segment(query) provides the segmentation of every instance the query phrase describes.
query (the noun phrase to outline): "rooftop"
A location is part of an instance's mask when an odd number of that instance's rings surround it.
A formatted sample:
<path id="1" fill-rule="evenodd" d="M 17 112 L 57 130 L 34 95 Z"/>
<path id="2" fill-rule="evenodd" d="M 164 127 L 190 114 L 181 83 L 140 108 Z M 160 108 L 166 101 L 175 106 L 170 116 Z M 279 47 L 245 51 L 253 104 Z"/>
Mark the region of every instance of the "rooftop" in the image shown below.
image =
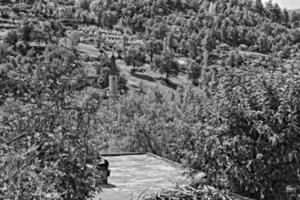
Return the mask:
<path id="1" fill-rule="evenodd" d="M 151 154 L 142 154 L 138 155 L 132 155 L 102 156 L 109 161 L 109 168 L 111 171 L 110 176 L 108 179 L 108 185 L 102 186 L 103 192 L 96 196 L 95 200 L 101 198 L 101 200 L 129 200 L 133 199 L 134 200 L 143 195 L 157 192 L 163 189 L 170 188 L 176 186 L 176 183 L 183 183 L 185 179 L 183 175 L 185 169 L 180 165 L 159 157 Z"/>

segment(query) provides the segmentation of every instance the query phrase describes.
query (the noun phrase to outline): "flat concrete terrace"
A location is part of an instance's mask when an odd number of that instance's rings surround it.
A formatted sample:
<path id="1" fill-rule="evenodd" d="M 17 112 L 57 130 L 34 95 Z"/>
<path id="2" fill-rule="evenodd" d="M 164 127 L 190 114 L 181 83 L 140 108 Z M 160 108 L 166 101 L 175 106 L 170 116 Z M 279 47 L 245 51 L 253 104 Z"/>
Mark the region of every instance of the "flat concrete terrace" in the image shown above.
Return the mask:
<path id="1" fill-rule="evenodd" d="M 185 169 L 178 164 L 170 162 L 159 157 L 157 157 L 151 154 L 142 154 L 138 155 L 131 155 L 109 156 L 102 156 L 109 161 L 109 169 L 112 171 L 108 180 L 108 185 L 102 187 L 103 191 L 94 199 L 109 200 L 136 200 L 145 194 L 154 193 L 160 191 L 161 189 L 174 187 L 178 183 L 183 183 L 185 179 L 183 175 Z"/>

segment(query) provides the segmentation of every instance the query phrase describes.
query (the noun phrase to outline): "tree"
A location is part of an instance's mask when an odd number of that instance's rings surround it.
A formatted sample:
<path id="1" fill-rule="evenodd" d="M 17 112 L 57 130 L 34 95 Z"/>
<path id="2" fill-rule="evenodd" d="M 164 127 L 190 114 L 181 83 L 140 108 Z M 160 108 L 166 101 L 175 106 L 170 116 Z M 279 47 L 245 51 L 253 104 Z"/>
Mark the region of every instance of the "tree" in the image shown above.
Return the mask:
<path id="1" fill-rule="evenodd" d="M 296 44 L 300 42 L 300 31 L 298 30 L 292 30 L 290 34 L 291 34 L 291 42 L 294 44 Z"/>
<path id="2" fill-rule="evenodd" d="M 60 21 L 56 20 L 50 20 L 50 22 L 51 34 L 53 35 L 52 40 L 54 37 L 56 41 L 58 44 L 59 38 L 60 38 L 64 36 L 65 36 L 65 30 L 64 26 Z"/>
<path id="3" fill-rule="evenodd" d="M 125 61 L 127 65 L 132 65 L 132 72 L 134 73 L 136 69 L 136 67 L 140 67 L 141 66 L 145 63 L 146 59 L 145 51 L 142 46 L 131 46 L 127 51 L 125 55 L 124 60 Z"/>
<path id="4" fill-rule="evenodd" d="M 17 19 L 17 14 L 15 12 L 11 12 L 10 14 L 10 18 L 12 18 L 13 22 L 14 24 L 15 22 L 16 17 Z"/>
<path id="5" fill-rule="evenodd" d="M 101 32 L 98 30 L 94 39 L 95 44 L 96 48 L 99 48 L 100 49 L 106 46 L 106 42 L 104 37 L 103 37 Z"/>
<path id="6" fill-rule="evenodd" d="M 271 16 L 270 16 L 272 20 L 278 23 L 280 23 L 282 20 L 282 14 L 281 9 L 278 4 L 279 3 L 275 3 L 273 7 L 271 9 Z"/>
<path id="7" fill-rule="evenodd" d="M 192 60 L 189 65 L 189 68 L 188 77 L 191 81 L 192 79 L 193 84 L 197 86 L 199 83 L 199 79 L 201 75 L 202 69 L 200 64 L 193 60 Z"/>
<path id="8" fill-rule="evenodd" d="M 5 37 L 4 40 L 4 42 L 10 45 L 15 46 L 18 41 L 18 37 L 17 32 L 13 30 L 14 31 L 9 31 Z"/>
<path id="9" fill-rule="evenodd" d="M 90 5 L 90 10 L 96 15 L 97 19 L 98 27 L 99 25 L 99 28 L 102 23 L 103 16 L 104 12 L 104 8 L 105 6 L 104 1 L 100 0 L 93 0 Z"/>
<path id="10" fill-rule="evenodd" d="M 44 42 L 46 38 L 44 33 L 41 29 L 37 28 L 35 28 L 31 33 L 31 38 L 34 40 L 38 41 L 39 45 L 40 43 L 40 42 L 44 40 Z"/>
<path id="11" fill-rule="evenodd" d="M 19 35 L 20 33 L 20 37 L 23 41 L 27 42 L 31 41 L 31 33 L 34 29 L 34 27 L 32 23 L 28 21 L 24 21 L 21 25 L 18 31 Z"/>
<path id="12" fill-rule="evenodd" d="M 299 14 L 295 12 L 293 12 L 291 16 L 291 23 L 292 23 L 294 27 L 298 27 L 299 25 L 300 18 L 300 14 Z"/>
<path id="13" fill-rule="evenodd" d="M 146 20 L 143 14 L 134 14 L 130 22 L 130 24 L 129 24 L 134 33 L 139 32 L 144 32 L 145 30 L 145 24 Z"/>
<path id="14" fill-rule="evenodd" d="M 244 59 L 241 54 L 237 51 L 232 51 L 229 56 L 227 61 L 229 66 L 232 67 L 239 67 L 243 64 L 244 60 Z"/>
<path id="15" fill-rule="evenodd" d="M 266 12 L 266 16 L 270 18 L 271 18 L 273 7 L 273 2 L 274 1 L 270 0 L 266 2 L 265 6 Z"/>
<path id="16" fill-rule="evenodd" d="M 160 53 L 162 49 L 161 42 L 160 40 L 157 40 L 153 38 L 152 38 L 146 41 L 146 50 L 148 53 L 150 57 L 150 61 L 152 62 L 153 58 L 154 55 Z"/>
<path id="17" fill-rule="evenodd" d="M 72 33 L 70 37 L 70 40 L 71 44 L 70 45 L 72 49 L 76 48 L 76 47 L 80 41 L 80 33 L 76 31 Z"/>
<path id="18" fill-rule="evenodd" d="M 90 11 L 90 5 L 92 1 L 93 0 L 76 0 L 75 4 L 82 9 L 88 11 Z"/>
<path id="19" fill-rule="evenodd" d="M 17 51 L 22 55 L 24 56 L 25 54 L 26 56 L 27 48 L 24 42 L 20 41 L 18 43 L 17 41 L 16 47 Z"/>
<path id="20" fill-rule="evenodd" d="M 203 40 L 202 41 L 203 49 L 205 49 L 209 52 L 211 52 L 214 48 L 215 50 L 216 45 L 214 37 L 213 31 L 208 31 L 205 36 Z"/>
<path id="21" fill-rule="evenodd" d="M 193 59 L 197 59 L 196 58 L 200 53 L 201 55 L 201 53 L 202 39 L 201 34 L 192 33 L 190 37 L 189 38 L 188 51 L 189 49 L 189 57 Z"/>
<path id="22" fill-rule="evenodd" d="M 168 54 L 157 56 L 155 56 L 152 63 L 151 64 L 151 68 L 155 70 L 157 70 L 162 74 L 166 74 L 166 75 L 165 79 L 168 84 L 169 82 L 169 76 L 174 75 L 174 76 L 178 75 L 179 71 L 179 65 L 174 56 L 172 53 L 166 53 Z"/>
<path id="23" fill-rule="evenodd" d="M 262 53 L 268 53 L 270 50 L 270 46 L 268 38 L 264 33 L 263 35 L 262 35 L 259 37 L 257 43 L 258 41 L 258 46 L 259 46 L 261 54 Z"/>
<path id="24" fill-rule="evenodd" d="M 151 29 L 151 35 L 155 38 L 161 40 L 162 40 L 166 37 L 168 32 L 169 32 L 169 28 L 167 24 L 163 22 L 159 22 L 161 23 L 154 23 L 153 26 L 148 28 L 150 31 Z"/>
<path id="25" fill-rule="evenodd" d="M 11 0 L 2 0 L 1 4 L 2 2 L 5 6 L 5 4 L 10 4 L 11 2 Z"/>
<path id="26" fill-rule="evenodd" d="M 59 12 L 59 18 L 62 18 L 66 20 L 71 21 L 73 18 L 74 20 L 74 15 L 73 11 L 71 7 L 63 7 Z"/>
<path id="27" fill-rule="evenodd" d="M 54 34 L 53 33 L 53 29 L 52 29 L 50 21 L 46 21 L 42 23 L 42 25 L 41 29 L 44 35 L 45 42 L 48 43 L 48 42 L 52 43 L 53 41 Z"/>
<path id="28" fill-rule="evenodd" d="M 105 10 L 102 16 L 102 25 L 107 28 L 112 29 L 114 25 L 118 22 L 118 13 L 115 11 L 110 10 L 106 10 L 106 12 Z"/>
<path id="29" fill-rule="evenodd" d="M 290 16 L 286 8 L 284 10 L 283 8 L 282 15 L 282 19 L 283 25 L 288 26 L 290 21 Z"/>
<path id="30" fill-rule="evenodd" d="M 6 61 L 7 61 L 7 57 L 8 53 L 7 48 L 8 50 L 8 44 L 6 43 L 2 43 L 4 44 L 0 44 L 0 63 L 2 63 Z"/>
<path id="31" fill-rule="evenodd" d="M 24 74 L 20 68 L 15 68 L 13 76 L 1 76 L 7 84 L 15 84 L 18 93 L 23 88 L 24 95 L 20 96 L 14 94 L 11 87 L 1 94 L 1 98 L 12 96 L 4 100 L 2 116 L 0 120 L 1 129 L 0 142 L 1 146 L 0 157 L 0 164 L 2 172 L 0 174 L 0 197 L 6 199 L 18 198 L 51 200 L 56 199 L 66 200 L 71 199 L 82 200 L 91 198 L 97 190 L 96 180 L 103 178 L 100 171 L 96 171 L 96 166 L 102 160 L 99 156 L 97 147 L 92 138 L 98 137 L 100 131 L 93 128 L 92 121 L 94 121 L 101 97 L 94 95 L 89 96 L 81 105 L 71 101 L 73 91 L 71 86 L 72 82 L 72 74 L 81 72 L 65 64 L 65 59 L 69 59 L 70 52 L 64 49 L 63 51 L 55 52 L 56 57 L 50 51 L 48 62 L 36 63 L 35 77 L 32 71 Z M 96 132 L 98 133 L 92 136 Z"/>
<path id="32" fill-rule="evenodd" d="M 264 12 L 264 7 L 261 0 L 255 0 L 255 2 L 254 7 L 257 12 L 262 15 Z"/>

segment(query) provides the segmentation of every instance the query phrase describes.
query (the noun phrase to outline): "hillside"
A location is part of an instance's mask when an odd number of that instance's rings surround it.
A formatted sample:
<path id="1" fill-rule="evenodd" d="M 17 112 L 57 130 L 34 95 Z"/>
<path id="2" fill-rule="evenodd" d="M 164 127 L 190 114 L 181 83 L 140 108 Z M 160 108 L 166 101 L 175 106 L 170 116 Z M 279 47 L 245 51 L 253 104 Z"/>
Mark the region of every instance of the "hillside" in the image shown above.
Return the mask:
<path id="1" fill-rule="evenodd" d="M 203 48 L 202 44 L 205 35 L 209 34 L 208 42 L 215 40 L 217 42 L 209 43 L 212 55 L 209 64 L 213 65 L 223 63 L 233 65 L 238 65 L 243 64 L 243 61 L 248 62 L 256 61 L 255 56 L 259 52 L 258 60 L 265 59 L 265 60 L 277 58 L 286 59 L 296 56 L 297 52 L 292 49 L 297 49 L 296 44 L 299 39 L 299 32 L 295 30 L 290 30 L 288 22 L 290 19 L 282 10 L 282 19 L 276 17 L 276 13 L 281 12 L 279 8 L 270 6 L 263 9 L 262 4 L 251 4 L 232 2 L 228 4 L 225 2 L 211 4 L 207 3 L 196 5 L 202 10 L 201 15 L 194 13 L 194 10 L 188 5 L 180 5 L 178 11 L 174 4 L 166 5 L 157 5 L 153 6 L 149 0 L 145 5 L 137 0 L 134 5 L 136 6 L 135 18 L 148 22 L 138 27 L 134 25 L 134 20 L 123 25 L 130 34 L 137 33 L 135 36 L 128 36 L 135 38 L 136 41 L 141 39 L 145 41 L 151 41 L 144 49 L 145 53 L 152 56 L 163 50 L 162 49 L 163 38 L 169 38 L 168 44 L 177 56 L 195 60 L 199 65 L 204 61 L 202 60 Z M 114 22 L 118 25 L 119 29 L 110 35 L 108 30 L 102 36 L 109 46 L 119 50 L 122 42 L 122 28 L 120 29 L 120 16 L 115 16 Z M 154 78 L 146 74 L 149 78 L 145 80 L 139 80 L 122 67 L 126 76 L 130 83 L 136 87 L 143 81 L 146 84 L 153 85 L 156 81 L 158 74 Z M 163 22 L 155 23 L 155 20 L 144 14 L 144 10 L 148 8 L 154 12 L 159 12 L 154 6 L 161 7 L 160 13 L 156 14 L 165 18 Z M 91 36 L 96 34 L 95 28 L 80 26 L 79 29 L 84 31 L 85 38 L 91 38 Z M 183 73 L 179 82 L 186 83 L 184 79 L 188 78 L 188 68 L 184 67 Z M 97 55 L 97 49 L 84 53 L 91 56 Z M 228 5 L 233 8 L 237 9 L 237 12 L 229 12 L 225 9 Z M 230 58 L 235 59 L 240 59 L 239 63 L 230 63 Z M 216 26 L 211 26 L 209 21 L 213 18 Z M 94 45 L 89 43 L 86 47 L 92 49 Z M 171 11 L 175 9 L 177 13 L 176 18 Z M 206 21 L 201 22 L 198 19 L 205 17 Z M 192 11 L 188 17 L 186 14 L 188 10 Z M 148 45 L 156 45 L 158 49 L 151 49 L 154 47 Z M 191 37 L 187 37 L 190 31 L 193 33 Z M 246 16 L 242 10 L 248 10 Z M 280 33 L 283 37 L 274 37 Z M 236 30 L 231 28 L 228 24 L 234 26 Z M 106 28 L 113 27 L 117 27 L 114 25 L 110 25 Z M 231 48 L 222 49 L 226 45 Z M 175 25 L 169 24 L 175 20 Z M 200 27 L 194 27 L 197 23 Z M 238 21 L 233 19 L 242 19 Z M 160 87 L 160 84 L 154 84 Z M 128 17 L 132 17 L 129 13 Z M 130 7 L 130 4 L 126 6 Z"/>
<path id="2" fill-rule="evenodd" d="M 195 199 L 224 200 L 223 194 L 236 194 L 258 200 L 293 200 L 300 197 L 300 139 L 299 135 L 300 125 L 300 59 L 300 14 L 289 12 L 270 2 L 264 5 L 261 0 L 193 0 L 189 1 L 177 0 L 70 0 L 66 1 L 56 0 L 39 1 L 31 0 L 16 1 L 6 0 L 0 4 L 0 166 L 0 199 L 86 200 L 94 197 L 101 189 L 100 183 L 104 183 L 109 173 L 108 164 L 101 156 L 99 152 L 149 152 L 171 160 L 193 169 L 187 173 L 191 181 L 188 186 L 179 186 L 148 198 L 155 199 L 178 198 L 181 194 Z M 202 172 L 200 178 L 194 172 L 198 170 Z M 130 184 L 130 180 L 122 180 L 124 184 Z"/>
<path id="3" fill-rule="evenodd" d="M 300 9 L 293 9 L 288 11 L 291 13 L 296 12 L 296 13 L 300 13 Z"/>

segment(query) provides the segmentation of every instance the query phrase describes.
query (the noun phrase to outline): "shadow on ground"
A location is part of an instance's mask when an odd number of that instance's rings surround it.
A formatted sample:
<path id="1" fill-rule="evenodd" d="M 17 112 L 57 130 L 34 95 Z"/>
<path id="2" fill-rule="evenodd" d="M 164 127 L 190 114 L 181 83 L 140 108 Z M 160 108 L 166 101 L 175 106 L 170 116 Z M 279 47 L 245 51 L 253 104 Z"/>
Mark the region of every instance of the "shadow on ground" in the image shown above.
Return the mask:
<path id="1" fill-rule="evenodd" d="M 157 82 L 155 81 L 157 80 L 152 77 L 148 75 L 139 73 L 131 73 L 131 75 L 137 78 L 145 80 L 151 82 Z"/>
<path id="2" fill-rule="evenodd" d="M 158 78 L 156 79 L 159 80 L 161 84 L 162 84 L 166 86 L 175 90 L 176 90 L 179 85 L 175 83 L 174 84 L 171 80 L 165 81 L 167 80 L 163 77 Z"/>
<path id="3" fill-rule="evenodd" d="M 110 189 L 111 188 L 115 188 L 118 186 L 111 184 L 104 184 L 99 187 L 104 188 Z"/>

